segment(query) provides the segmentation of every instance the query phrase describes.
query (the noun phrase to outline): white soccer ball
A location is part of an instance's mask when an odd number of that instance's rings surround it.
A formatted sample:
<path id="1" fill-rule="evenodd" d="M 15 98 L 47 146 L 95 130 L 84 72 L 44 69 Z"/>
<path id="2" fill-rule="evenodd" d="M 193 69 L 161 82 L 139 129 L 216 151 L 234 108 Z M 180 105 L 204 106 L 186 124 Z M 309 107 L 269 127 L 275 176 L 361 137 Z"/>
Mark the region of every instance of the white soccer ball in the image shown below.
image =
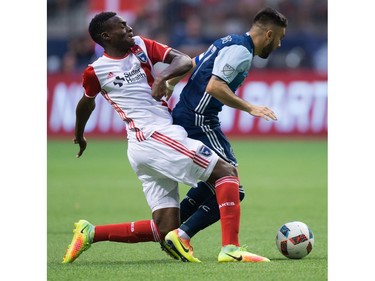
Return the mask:
<path id="1" fill-rule="evenodd" d="M 314 245 L 314 237 L 313 233 L 309 227 L 305 223 L 298 221 L 293 221 L 283 224 L 279 229 L 276 236 L 276 243 L 277 247 L 282 254 L 287 257 L 291 259 L 300 259 L 305 257 L 311 252 Z"/>

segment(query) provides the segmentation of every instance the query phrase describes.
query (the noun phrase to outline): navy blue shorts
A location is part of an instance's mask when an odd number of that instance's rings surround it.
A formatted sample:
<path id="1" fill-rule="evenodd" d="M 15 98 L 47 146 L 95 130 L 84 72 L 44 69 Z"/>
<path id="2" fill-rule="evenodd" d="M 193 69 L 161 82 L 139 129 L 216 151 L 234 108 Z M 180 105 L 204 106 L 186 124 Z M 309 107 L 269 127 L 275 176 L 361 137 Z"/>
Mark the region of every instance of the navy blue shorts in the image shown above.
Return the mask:
<path id="1" fill-rule="evenodd" d="M 234 154 L 233 150 L 227 138 L 222 131 L 218 125 L 214 130 L 208 126 L 204 126 L 200 127 L 196 127 L 188 128 L 190 127 L 185 127 L 189 137 L 201 141 L 206 145 L 213 150 L 223 159 L 227 162 L 237 167 L 237 161 Z"/>

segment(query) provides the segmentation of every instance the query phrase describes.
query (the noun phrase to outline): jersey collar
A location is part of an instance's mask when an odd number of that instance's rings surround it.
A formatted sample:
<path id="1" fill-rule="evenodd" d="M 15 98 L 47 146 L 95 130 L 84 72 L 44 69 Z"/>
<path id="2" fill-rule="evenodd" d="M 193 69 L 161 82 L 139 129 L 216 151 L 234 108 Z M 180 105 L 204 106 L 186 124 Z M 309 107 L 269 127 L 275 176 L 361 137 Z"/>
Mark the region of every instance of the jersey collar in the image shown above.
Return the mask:
<path id="1" fill-rule="evenodd" d="M 247 33 L 246 31 L 245 35 L 247 36 L 248 40 L 249 43 L 251 48 L 252 52 L 251 52 L 254 58 L 254 51 L 255 47 L 254 49 L 254 44 L 252 39 L 248 31 Z"/>

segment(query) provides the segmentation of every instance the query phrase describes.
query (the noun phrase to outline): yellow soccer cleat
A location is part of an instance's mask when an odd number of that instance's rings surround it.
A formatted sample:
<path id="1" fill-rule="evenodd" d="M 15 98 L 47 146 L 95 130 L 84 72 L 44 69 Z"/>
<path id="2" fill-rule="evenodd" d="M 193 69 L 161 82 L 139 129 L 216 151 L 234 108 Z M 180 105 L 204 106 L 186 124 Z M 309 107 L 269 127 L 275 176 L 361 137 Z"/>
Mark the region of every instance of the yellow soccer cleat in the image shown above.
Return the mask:
<path id="1" fill-rule="evenodd" d="M 160 242 L 160 243 L 162 251 L 166 252 L 166 254 L 167 254 L 174 259 L 179 260 L 180 260 L 180 256 L 164 241 Z"/>
<path id="2" fill-rule="evenodd" d="M 171 231 L 166 235 L 165 240 L 166 243 L 172 251 L 178 255 L 183 262 L 200 262 L 200 260 L 194 257 L 193 254 L 193 249 L 188 240 L 183 239 L 178 236 L 178 229 Z"/>
<path id="3" fill-rule="evenodd" d="M 223 247 L 222 247 L 221 251 L 218 256 L 218 262 L 251 262 L 255 263 L 260 262 L 271 262 L 268 258 L 257 255 L 246 251 L 247 246 L 243 247 L 238 247 L 234 245 L 227 245 Z"/>
<path id="4" fill-rule="evenodd" d="M 68 247 L 65 254 L 63 259 L 63 263 L 72 263 L 75 259 L 79 257 L 79 255 L 90 247 L 93 241 L 94 234 L 95 228 L 92 224 L 85 220 L 80 220 L 75 224 L 75 228 L 73 231 L 74 235 L 71 243 Z"/>

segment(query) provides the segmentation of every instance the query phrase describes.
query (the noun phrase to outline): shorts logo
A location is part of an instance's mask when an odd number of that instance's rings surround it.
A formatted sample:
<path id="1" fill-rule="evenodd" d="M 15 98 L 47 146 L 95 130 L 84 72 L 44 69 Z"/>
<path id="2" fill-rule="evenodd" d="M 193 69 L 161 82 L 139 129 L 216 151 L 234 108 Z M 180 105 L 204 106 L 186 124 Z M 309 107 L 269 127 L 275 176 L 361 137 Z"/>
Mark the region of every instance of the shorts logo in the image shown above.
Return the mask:
<path id="1" fill-rule="evenodd" d="M 206 146 L 202 146 L 199 151 L 199 153 L 206 156 L 210 156 L 212 155 L 212 151 L 207 147 Z"/>
<path id="2" fill-rule="evenodd" d="M 224 76 L 228 76 L 227 77 L 233 74 L 235 70 L 233 67 L 228 64 L 226 64 L 223 68 L 222 73 L 223 71 Z"/>

